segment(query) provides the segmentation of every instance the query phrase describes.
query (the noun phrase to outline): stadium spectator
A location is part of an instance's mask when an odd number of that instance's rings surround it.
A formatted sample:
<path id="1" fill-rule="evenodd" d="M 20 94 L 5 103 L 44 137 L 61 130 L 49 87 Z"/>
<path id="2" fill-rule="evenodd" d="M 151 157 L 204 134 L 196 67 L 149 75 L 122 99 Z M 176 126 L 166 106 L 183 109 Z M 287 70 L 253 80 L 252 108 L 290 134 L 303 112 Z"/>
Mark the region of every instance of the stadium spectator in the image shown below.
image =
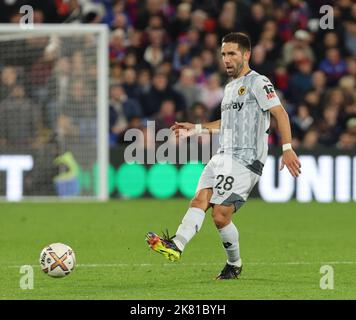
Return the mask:
<path id="1" fill-rule="evenodd" d="M 178 42 L 172 58 L 173 66 L 173 67 L 175 71 L 179 71 L 184 67 L 189 65 L 191 60 L 191 52 L 190 54 L 191 47 L 190 43 L 187 37 L 183 36 L 178 39 Z"/>
<path id="2" fill-rule="evenodd" d="M 146 62 L 152 67 L 154 68 L 158 67 L 160 63 L 164 61 L 165 55 L 163 45 L 164 37 L 164 33 L 165 33 L 163 29 L 153 29 L 148 31 L 149 39 L 150 44 L 147 47 L 144 53 L 143 57 Z"/>
<path id="3" fill-rule="evenodd" d="M 204 73 L 208 76 L 218 71 L 218 67 L 217 56 L 212 50 L 204 49 L 201 53 L 200 57 L 203 62 L 203 67 Z"/>
<path id="4" fill-rule="evenodd" d="M 297 112 L 296 115 L 292 117 L 291 121 L 293 124 L 293 136 L 301 141 L 302 141 L 306 133 L 311 127 L 314 121 L 313 117 L 310 114 L 310 112 L 307 106 L 303 104 L 302 104 L 297 108 Z"/>
<path id="5" fill-rule="evenodd" d="M 233 12 L 225 10 L 220 13 L 217 25 L 216 31 L 219 39 L 222 39 L 224 35 L 225 35 L 236 30 L 236 17 Z"/>
<path id="6" fill-rule="evenodd" d="M 355 141 L 356 143 L 356 118 L 354 113 L 354 117 L 349 119 L 347 123 L 347 132 L 351 135 L 352 135 L 354 143 Z M 356 107 L 355 105 L 354 107 Z"/>
<path id="7" fill-rule="evenodd" d="M 140 97 L 140 88 L 137 82 L 137 74 L 134 68 L 128 68 L 124 70 L 122 80 L 122 86 L 128 97 L 128 98 L 133 99 L 137 101 L 139 101 Z"/>
<path id="8" fill-rule="evenodd" d="M 182 112 L 186 109 L 186 103 L 183 96 L 171 87 L 168 83 L 168 79 L 166 75 L 162 73 L 156 73 L 153 77 L 152 86 L 147 93 L 144 93 L 141 95 L 140 102 L 143 108 L 144 116 L 149 117 L 159 112 L 162 102 L 167 99 L 170 99 L 174 101 L 176 108 L 176 112 L 179 112 L 182 116 Z"/>
<path id="9" fill-rule="evenodd" d="M 225 12 L 231 12 L 236 17 L 235 26 L 236 30 L 240 30 L 246 32 L 247 32 L 247 28 L 248 24 L 246 22 L 247 19 L 249 14 L 249 4 L 245 1 L 237 0 L 228 0 L 223 3 L 222 11 Z M 220 41 L 221 39 L 222 38 L 217 39 Z"/>
<path id="10" fill-rule="evenodd" d="M 310 112 L 314 119 L 318 119 L 321 117 L 322 113 L 322 109 L 324 98 L 324 94 L 322 94 L 315 90 L 310 90 L 305 94 L 304 98 L 304 102 L 308 107 L 309 108 Z"/>
<path id="11" fill-rule="evenodd" d="M 110 141 L 110 145 L 115 145 L 125 131 L 129 126 L 133 127 L 136 120 L 142 118 L 142 112 L 141 107 L 135 99 L 131 99 L 127 96 L 125 91 L 122 85 L 118 84 L 112 84 L 110 87 L 109 123 Z"/>
<path id="12" fill-rule="evenodd" d="M 306 1 L 300 0 L 289 0 L 283 2 L 282 6 L 282 10 L 283 14 L 280 18 L 281 18 L 278 23 L 279 25 L 280 35 L 282 39 L 286 42 L 292 39 L 294 31 L 299 29 L 303 30 L 307 29 L 308 22 L 310 15 L 309 7 Z"/>
<path id="13" fill-rule="evenodd" d="M 310 60 L 306 59 L 304 60 L 298 61 L 297 65 L 297 69 L 295 73 L 290 77 L 288 86 L 289 88 L 289 98 L 291 102 L 296 103 L 300 103 L 303 98 L 306 92 L 312 88 L 312 64 Z"/>
<path id="14" fill-rule="evenodd" d="M 142 63 L 141 58 L 143 56 L 145 49 L 143 45 L 143 32 L 135 29 L 132 29 L 128 34 L 128 41 L 127 52 L 135 54 L 138 64 Z"/>
<path id="15" fill-rule="evenodd" d="M 189 122 L 196 123 L 204 123 L 209 122 L 209 111 L 204 103 L 198 102 L 197 102 L 193 104 L 193 105 L 188 111 L 187 118 Z M 199 143 L 202 144 L 210 145 L 211 141 L 209 135 L 203 135 L 198 138 Z M 213 135 L 212 139 L 213 139 L 217 138 Z"/>
<path id="16" fill-rule="evenodd" d="M 312 62 L 316 61 L 315 60 L 315 56 L 313 50 L 309 44 L 311 40 L 310 34 L 305 30 L 300 29 L 295 32 L 294 37 L 289 41 L 284 43 L 282 50 L 282 60 L 285 67 L 292 63 L 304 59 L 308 59 Z"/>
<path id="17" fill-rule="evenodd" d="M 326 85 L 327 79 L 325 75 L 326 74 L 319 70 L 317 70 L 312 74 L 312 78 L 311 80 L 313 89 L 317 92 L 321 94 L 326 90 Z"/>
<path id="18" fill-rule="evenodd" d="M 355 146 L 356 146 L 355 141 L 355 140 L 352 135 L 346 132 L 342 134 L 341 133 L 339 140 L 336 145 L 337 148 L 341 150 L 354 150 Z"/>
<path id="19" fill-rule="evenodd" d="M 196 9 L 198 10 L 193 11 L 191 17 L 191 28 L 198 31 L 200 36 L 200 38 L 202 38 L 206 30 L 206 24 L 208 17 L 208 16 L 207 12 L 200 9 Z"/>
<path id="20" fill-rule="evenodd" d="M 209 76 L 205 84 L 203 84 L 202 89 L 202 101 L 207 107 L 210 111 L 216 107 L 222 100 L 224 93 L 224 91 L 220 83 L 220 78 L 219 74 L 215 73 Z"/>
<path id="21" fill-rule="evenodd" d="M 147 27 L 149 20 L 150 17 L 155 15 L 159 15 L 163 17 L 163 11 L 161 5 L 161 1 L 159 0 L 148 0 L 144 3 L 140 3 L 138 11 L 138 15 L 135 26 L 138 30 L 143 30 Z"/>
<path id="22" fill-rule="evenodd" d="M 265 23 L 266 15 L 264 7 L 261 3 L 257 2 L 256 2 L 251 5 L 250 10 L 250 15 L 247 22 L 247 26 L 253 26 L 253 28 L 250 28 L 249 33 L 251 38 L 251 42 L 253 46 L 257 44 L 259 39 L 262 32 L 264 23 Z"/>
<path id="23" fill-rule="evenodd" d="M 147 94 L 151 88 L 151 74 L 150 69 L 144 68 L 146 69 L 141 69 L 138 74 L 137 80 L 140 91 L 140 97 L 141 99 L 141 95 Z"/>
<path id="24" fill-rule="evenodd" d="M 327 105 L 323 112 L 322 118 L 318 124 L 318 128 L 320 135 L 319 142 L 323 145 L 329 147 L 336 144 L 341 133 L 342 129 L 338 121 L 338 108 L 333 105 Z"/>
<path id="25" fill-rule="evenodd" d="M 199 102 L 195 102 L 188 111 L 188 121 L 192 123 L 204 123 L 209 122 L 209 119 L 208 114 L 209 114 L 207 106 L 203 103 Z"/>
<path id="26" fill-rule="evenodd" d="M 215 51 L 219 46 L 219 41 L 217 36 L 218 35 L 212 32 L 208 32 L 210 33 L 206 33 L 204 37 L 204 48 L 209 50 L 211 51 Z"/>
<path id="27" fill-rule="evenodd" d="M 124 69 L 129 68 L 136 68 L 138 65 L 139 64 L 138 61 L 136 54 L 132 51 L 128 51 L 123 60 L 121 64 Z"/>
<path id="28" fill-rule="evenodd" d="M 173 41 L 175 41 L 181 36 L 185 36 L 188 31 L 190 27 L 191 21 L 190 19 L 191 15 L 191 7 L 190 3 L 182 2 L 177 7 L 176 15 L 169 27 L 171 37 Z"/>
<path id="29" fill-rule="evenodd" d="M 110 82 L 120 82 L 122 78 L 123 70 L 121 69 L 123 69 L 120 63 L 118 62 L 114 62 L 110 64 L 110 73 L 109 78 L 110 76 Z"/>
<path id="30" fill-rule="evenodd" d="M 186 36 L 190 44 L 190 53 L 192 57 L 194 56 L 198 56 L 203 48 L 203 46 L 201 42 L 199 30 L 194 28 L 190 28 L 188 31 Z"/>
<path id="31" fill-rule="evenodd" d="M 206 81 L 207 78 L 205 73 L 204 71 L 202 58 L 201 60 L 200 56 L 194 56 L 191 61 L 191 66 L 194 71 L 195 79 L 197 85 L 202 84 Z"/>
<path id="32" fill-rule="evenodd" d="M 17 85 L 18 81 L 18 72 L 17 72 L 15 67 L 11 66 L 4 66 L 1 72 L 0 94 L 0 101 L 8 97 L 11 92 L 12 92 L 13 88 Z"/>
<path id="33" fill-rule="evenodd" d="M 136 68 L 139 64 L 138 59 L 137 61 L 137 57 L 135 53 L 136 52 L 131 51 L 127 51 L 127 53 L 123 61 L 122 62 L 122 66 L 124 69 L 129 68 Z"/>
<path id="34" fill-rule="evenodd" d="M 352 21 L 351 19 L 345 22 L 345 32 L 344 39 L 347 51 L 352 55 L 356 55 L 356 24 L 355 19 L 356 21 L 356 13 L 354 13 L 355 16 Z M 355 5 L 354 3 L 353 7 L 353 11 L 356 12 Z"/>
<path id="35" fill-rule="evenodd" d="M 173 63 L 167 58 L 156 68 L 156 72 L 164 74 L 167 78 L 170 86 L 171 86 L 175 83 L 176 83 L 178 76 L 178 72 L 176 72 L 173 68 Z"/>
<path id="36" fill-rule="evenodd" d="M 175 85 L 174 84 L 174 89 L 179 92 L 184 96 L 186 103 L 187 107 L 189 108 L 196 102 L 201 101 L 201 95 L 202 97 L 201 89 L 199 86 L 195 86 L 195 82 L 194 71 L 190 68 L 184 68 L 181 72 L 179 79 Z"/>
<path id="37" fill-rule="evenodd" d="M 318 60 L 320 61 L 325 58 L 325 54 L 328 49 L 332 48 L 341 47 L 340 40 L 337 33 L 334 31 L 328 31 L 330 32 L 326 32 L 323 36 L 322 41 L 318 41 L 316 42 L 314 51 Z"/>
<path id="38" fill-rule="evenodd" d="M 70 93 L 70 86 L 72 82 L 71 65 L 71 61 L 69 57 L 61 57 L 57 62 L 49 79 L 47 87 L 47 93 L 48 95 L 46 101 L 46 119 L 49 123 L 49 127 L 53 127 L 57 116 L 58 110 L 62 108 L 67 104 Z M 54 90 L 58 91 L 56 97 L 52 97 L 48 94 L 51 92 L 54 92 Z"/>
<path id="39" fill-rule="evenodd" d="M 288 87 L 289 76 L 287 70 L 287 68 L 281 65 L 279 65 L 275 68 L 272 79 L 273 78 L 274 78 L 276 87 L 277 88 L 284 94 L 286 94 Z M 253 60 L 253 55 L 252 58 Z"/>
<path id="40" fill-rule="evenodd" d="M 159 112 L 151 118 L 155 121 L 155 124 L 156 132 L 162 129 L 169 128 L 177 121 L 175 109 L 175 104 L 174 100 L 170 99 L 167 99 L 162 101 Z"/>
<path id="41" fill-rule="evenodd" d="M 309 150 L 313 150 L 316 148 L 320 147 L 320 144 L 318 143 L 319 137 L 318 129 L 312 128 L 310 130 L 306 132 L 302 143 L 300 146 L 305 149 Z"/>
<path id="42" fill-rule="evenodd" d="M 149 17 L 149 20 L 146 29 L 161 29 L 165 28 L 165 25 L 162 16 L 158 15 L 153 15 Z"/>
<path id="43" fill-rule="evenodd" d="M 282 42 L 280 40 L 277 33 L 277 25 L 275 21 L 270 19 L 264 23 L 263 27 L 263 31 L 260 35 L 258 42 L 258 44 L 262 45 L 266 51 L 266 59 L 271 63 L 274 65 L 276 60 L 277 61 L 278 61 L 280 54 Z"/>
<path id="44" fill-rule="evenodd" d="M 347 69 L 347 65 L 345 61 L 340 55 L 340 51 L 336 48 L 329 48 L 326 52 L 326 58 L 321 61 L 319 67 L 319 69 L 325 73 L 327 75 L 328 79 L 328 85 L 330 86 L 334 86 L 336 85 L 338 80 L 346 73 Z"/>
<path id="45" fill-rule="evenodd" d="M 76 137 L 84 138 L 89 140 L 94 138 L 96 133 L 95 102 L 88 95 L 88 87 L 83 78 L 73 78 L 70 87 L 70 93 L 67 101 L 68 102 L 58 108 L 57 115 L 58 113 L 57 122 L 57 132 L 60 137 L 71 136 L 72 140 Z"/>
<path id="46" fill-rule="evenodd" d="M 126 14 L 122 12 L 114 12 L 114 15 L 113 20 L 111 23 L 111 28 L 114 29 L 123 29 L 126 34 L 130 32 L 132 28 L 132 27 L 128 18 Z"/>
<path id="47" fill-rule="evenodd" d="M 331 89 L 327 92 L 327 94 L 325 98 L 328 104 L 337 107 L 339 111 L 340 110 L 344 107 L 346 102 L 346 98 L 344 93 L 340 88 L 336 87 Z"/>
<path id="48" fill-rule="evenodd" d="M 34 104 L 26 94 L 25 89 L 21 84 L 15 84 L 8 93 L 8 96 L 0 102 L 0 114 L 6 114 L 6 117 L 2 116 L 0 118 L 0 144 L 10 146 L 31 146 L 35 147 L 41 139 L 40 135 L 43 125 L 41 109 L 38 105 Z"/>
<path id="49" fill-rule="evenodd" d="M 356 93 L 354 89 L 356 88 L 356 78 L 350 75 L 345 75 L 339 80 L 338 85 L 343 91 L 345 95 L 345 103 L 348 105 L 352 104 L 355 100 L 356 102 Z"/>
<path id="50" fill-rule="evenodd" d="M 110 61 L 114 62 L 116 61 L 121 63 L 123 60 L 125 56 L 127 51 L 125 43 L 125 32 L 121 29 L 117 29 L 112 33 L 109 47 L 110 53 Z"/>
<path id="51" fill-rule="evenodd" d="M 347 66 L 347 73 L 355 78 L 356 78 L 356 57 L 354 54 L 353 56 L 346 58 Z"/>
<path id="52" fill-rule="evenodd" d="M 356 117 L 349 119 L 346 124 L 346 131 L 340 135 L 339 141 L 337 142 L 336 146 L 338 149 L 345 150 L 355 150 L 356 146 Z"/>
<path id="53" fill-rule="evenodd" d="M 261 0 L 260 2 L 262 5 L 264 9 L 265 14 L 269 17 L 273 17 L 274 14 L 276 9 L 276 6 L 278 6 L 278 3 L 274 3 L 276 2 L 272 0 Z"/>
<path id="54" fill-rule="evenodd" d="M 251 68 L 261 74 L 263 74 L 272 79 L 274 70 L 275 69 L 273 63 L 270 63 L 272 62 L 266 60 L 266 57 L 267 53 L 265 48 L 260 43 L 253 48 L 253 50 L 251 58 Z M 276 87 L 280 88 L 281 84 L 279 83 Z"/>

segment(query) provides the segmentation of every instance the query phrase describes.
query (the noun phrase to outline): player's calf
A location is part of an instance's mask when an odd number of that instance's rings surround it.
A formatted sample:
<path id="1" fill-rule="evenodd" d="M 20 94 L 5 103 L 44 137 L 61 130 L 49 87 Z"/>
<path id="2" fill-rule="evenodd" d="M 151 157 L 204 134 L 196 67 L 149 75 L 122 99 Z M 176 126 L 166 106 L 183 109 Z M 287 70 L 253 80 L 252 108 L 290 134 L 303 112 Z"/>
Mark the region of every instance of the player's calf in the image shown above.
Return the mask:
<path id="1" fill-rule="evenodd" d="M 222 275 L 221 278 L 223 279 L 231 277 L 236 278 L 233 274 L 238 271 L 241 266 L 240 250 L 239 245 L 239 235 L 238 231 L 236 227 L 232 221 L 232 215 L 235 209 L 234 206 L 214 205 L 213 216 L 214 222 L 217 227 L 222 243 L 227 255 L 227 264 L 226 271 L 227 275 Z"/>
<path id="2" fill-rule="evenodd" d="M 212 215 L 214 223 L 218 229 L 224 228 L 227 225 L 231 222 L 232 217 L 234 210 L 234 209 L 233 205 L 229 206 L 219 205 L 214 205 L 213 212 L 212 210 Z"/>

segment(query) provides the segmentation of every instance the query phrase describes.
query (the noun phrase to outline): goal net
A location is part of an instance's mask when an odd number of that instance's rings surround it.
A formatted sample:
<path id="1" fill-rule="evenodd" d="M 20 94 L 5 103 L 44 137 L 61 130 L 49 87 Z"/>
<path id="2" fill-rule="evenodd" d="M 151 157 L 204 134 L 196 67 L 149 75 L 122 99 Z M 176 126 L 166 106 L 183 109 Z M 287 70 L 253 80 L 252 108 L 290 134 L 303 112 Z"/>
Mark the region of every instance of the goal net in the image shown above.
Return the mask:
<path id="1" fill-rule="evenodd" d="M 106 26 L 70 25 L 35 25 L 33 29 L 22 29 L 17 25 L 0 25 L 0 198 L 16 201 L 23 199 L 32 198 L 38 199 L 51 197 L 56 199 L 65 198 L 89 198 L 105 200 L 108 196 L 107 188 L 108 146 L 108 52 L 108 32 Z"/>

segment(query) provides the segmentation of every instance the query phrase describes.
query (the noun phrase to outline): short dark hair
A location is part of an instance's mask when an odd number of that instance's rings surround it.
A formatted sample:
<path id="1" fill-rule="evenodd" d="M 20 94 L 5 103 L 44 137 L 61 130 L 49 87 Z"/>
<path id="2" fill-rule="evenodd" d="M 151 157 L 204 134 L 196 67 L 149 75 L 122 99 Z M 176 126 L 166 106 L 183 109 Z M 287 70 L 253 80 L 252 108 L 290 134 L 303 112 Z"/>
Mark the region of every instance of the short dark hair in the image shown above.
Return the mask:
<path id="1" fill-rule="evenodd" d="M 224 36 L 222 40 L 222 43 L 233 42 L 231 43 L 236 43 L 239 45 L 239 49 L 242 49 L 242 51 L 247 51 L 251 52 L 251 42 L 249 37 L 247 34 L 240 32 L 233 32 Z"/>

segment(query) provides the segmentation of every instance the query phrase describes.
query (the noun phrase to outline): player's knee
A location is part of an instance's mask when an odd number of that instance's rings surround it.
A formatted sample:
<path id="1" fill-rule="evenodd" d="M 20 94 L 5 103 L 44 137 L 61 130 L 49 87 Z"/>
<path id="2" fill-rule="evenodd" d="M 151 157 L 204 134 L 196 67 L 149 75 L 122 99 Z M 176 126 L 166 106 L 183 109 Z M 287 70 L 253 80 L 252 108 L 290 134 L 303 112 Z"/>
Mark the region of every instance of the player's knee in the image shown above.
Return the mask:
<path id="1" fill-rule="evenodd" d="M 210 201 L 212 194 L 212 189 L 210 188 L 205 188 L 207 189 L 203 189 L 196 193 L 196 194 L 192 200 L 191 199 L 190 207 L 194 207 L 202 209 L 203 211 L 207 211 L 210 207 L 211 206 Z"/>
<path id="2" fill-rule="evenodd" d="M 199 208 L 205 211 L 209 208 L 209 202 L 206 198 L 197 196 L 193 198 L 190 203 L 190 207 Z"/>
<path id="3" fill-rule="evenodd" d="M 218 229 L 220 229 L 224 227 L 229 224 L 230 221 L 225 216 L 217 214 L 213 214 L 213 219 L 215 224 Z"/>
<path id="4" fill-rule="evenodd" d="M 214 207 L 214 209 L 212 213 L 213 220 L 217 228 L 220 229 L 224 227 L 230 223 L 231 221 L 231 215 L 225 210 L 220 207 Z"/>

